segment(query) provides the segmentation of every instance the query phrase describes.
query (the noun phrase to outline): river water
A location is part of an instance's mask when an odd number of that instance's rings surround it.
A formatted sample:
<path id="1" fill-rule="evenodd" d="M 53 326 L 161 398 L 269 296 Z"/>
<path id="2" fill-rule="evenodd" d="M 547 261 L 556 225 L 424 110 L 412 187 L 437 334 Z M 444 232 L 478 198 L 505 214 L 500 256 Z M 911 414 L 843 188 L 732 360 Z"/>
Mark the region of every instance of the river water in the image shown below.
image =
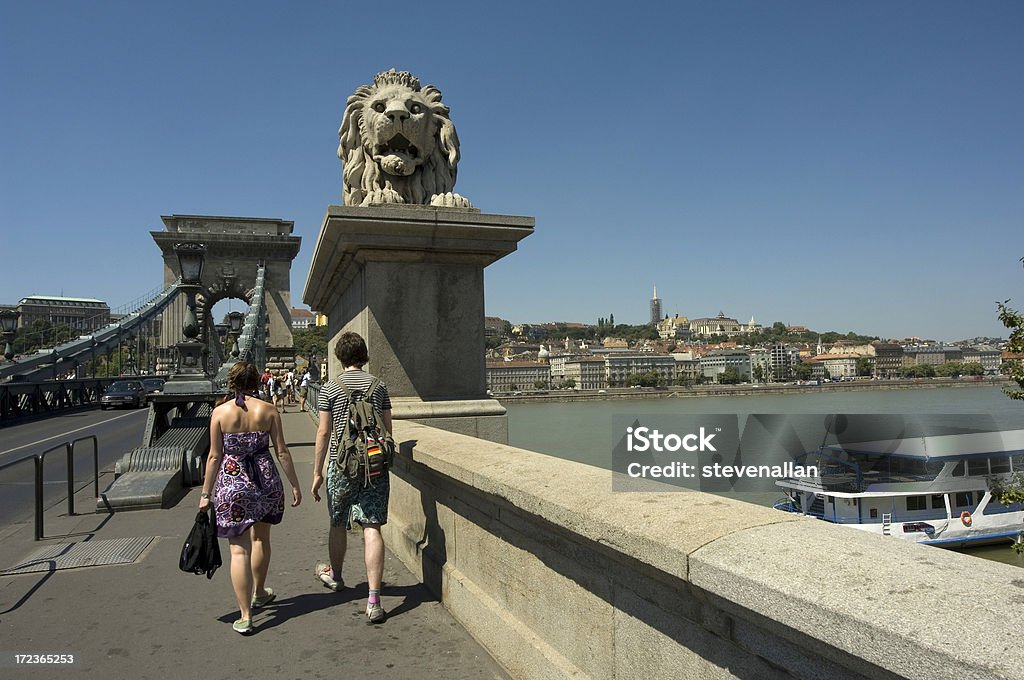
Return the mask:
<path id="1" fill-rule="evenodd" d="M 816 393 L 650 399 L 575 402 L 507 403 L 510 445 L 611 470 L 613 448 L 623 436 L 613 429 L 613 421 L 642 416 L 665 415 L 737 414 L 741 426 L 747 415 L 754 414 L 898 414 L 911 415 L 944 414 L 975 414 L 988 417 L 1001 429 L 1024 429 L 1024 402 L 1011 400 L 997 386 L 832 392 L 826 389 Z M 1024 567 L 1024 556 L 1018 556 L 1005 544 L 968 549 L 971 554 Z M 781 497 L 781 492 L 772 496 L 747 494 L 744 500 L 767 504 Z"/>

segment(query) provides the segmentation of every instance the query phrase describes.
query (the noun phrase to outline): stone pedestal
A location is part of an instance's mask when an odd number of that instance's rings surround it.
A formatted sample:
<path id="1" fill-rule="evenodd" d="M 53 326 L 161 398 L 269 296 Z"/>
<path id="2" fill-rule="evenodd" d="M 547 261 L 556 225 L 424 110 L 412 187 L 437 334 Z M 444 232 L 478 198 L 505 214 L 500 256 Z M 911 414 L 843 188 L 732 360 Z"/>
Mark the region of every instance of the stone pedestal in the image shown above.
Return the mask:
<path id="1" fill-rule="evenodd" d="M 487 398 L 484 358 L 484 267 L 515 250 L 519 241 L 533 232 L 533 217 L 486 215 L 474 209 L 439 208 L 430 206 L 400 205 L 373 207 L 328 206 L 302 299 L 307 305 L 328 316 L 329 374 L 336 377 L 342 369 L 332 350 L 340 333 L 354 330 L 366 339 L 371 359 L 366 369 L 384 379 L 392 397 L 394 416 L 500 442 L 508 441 L 505 409 L 495 400 Z"/>

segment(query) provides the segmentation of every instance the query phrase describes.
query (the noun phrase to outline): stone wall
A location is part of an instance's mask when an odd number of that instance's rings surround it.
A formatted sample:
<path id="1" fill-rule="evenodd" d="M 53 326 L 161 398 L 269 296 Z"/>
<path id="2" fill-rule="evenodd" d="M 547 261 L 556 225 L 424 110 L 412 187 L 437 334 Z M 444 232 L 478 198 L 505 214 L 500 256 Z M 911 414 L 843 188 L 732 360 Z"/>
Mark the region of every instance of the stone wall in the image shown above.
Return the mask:
<path id="1" fill-rule="evenodd" d="M 399 420 L 394 424 L 401 451 L 393 473 L 390 520 L 384 531 L 388 547 L 437 594 L 452 613 L 516 678 L 938 678 L 1024 678 L 1024 570 L 952 552 L 891 540 L 754 505 L 695 492 L 613 493 L 609 471 Z"/>

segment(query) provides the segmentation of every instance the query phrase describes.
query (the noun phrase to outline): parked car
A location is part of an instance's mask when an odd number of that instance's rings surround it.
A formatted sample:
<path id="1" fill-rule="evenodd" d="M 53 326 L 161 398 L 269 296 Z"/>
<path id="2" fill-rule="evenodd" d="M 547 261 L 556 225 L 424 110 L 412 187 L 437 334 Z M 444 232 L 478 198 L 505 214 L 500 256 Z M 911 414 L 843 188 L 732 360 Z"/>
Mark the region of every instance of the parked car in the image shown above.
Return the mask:
<path id="1" fill-rule="evenodd" d="M 153 395 L 160 394 L 162 393 L 164 386 L 165 380 L 161 378 L 144 378 L 142 382 L 147 398 Z"/>
<path id="2" fill-rule="evenodd" d="M 100 402 L 101 409 L 118 406 L 138 408 L 146 404 L 146 391 L 141 380 L 120 380 L 110 385 L 102 396 Z"/>

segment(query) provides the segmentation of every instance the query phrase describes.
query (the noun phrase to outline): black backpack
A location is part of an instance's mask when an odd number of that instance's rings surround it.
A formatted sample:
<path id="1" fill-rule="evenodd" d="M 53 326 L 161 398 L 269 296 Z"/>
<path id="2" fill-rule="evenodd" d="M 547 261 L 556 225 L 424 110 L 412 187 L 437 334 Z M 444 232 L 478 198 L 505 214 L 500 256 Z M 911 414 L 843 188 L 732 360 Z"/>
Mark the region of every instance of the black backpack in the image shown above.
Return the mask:
<path id="1" fill-rule="evenodd" d="M 386 472 L 392 463 L 395 449 L 394 441 L 383 422 L 383 414 L 377 410 L 370 398 L 381 381 L 375 377 L 365 392 L 360 390 L 352 391 L 339 379 L 338 383 L 348 396 L 349 403 L 348 412 L 349 418 L 344 436 L 338 439 L 335 431 L 337 459 L 335 463 L 346 478 L 352 481 L 361 481 L 365 487 Z"/>
<path id="2" fill-rule="evenodd" d="M 218 541 L 215 530 L 212 504 L 208 511 L 199 511 L 196 517 L 195 522 L 183 546 L 179 560 L 179 567 L 182 571 L 197 574 L 206 574 L 208 579 L 212 579 L 214 573 L 222 564 Z"/>

